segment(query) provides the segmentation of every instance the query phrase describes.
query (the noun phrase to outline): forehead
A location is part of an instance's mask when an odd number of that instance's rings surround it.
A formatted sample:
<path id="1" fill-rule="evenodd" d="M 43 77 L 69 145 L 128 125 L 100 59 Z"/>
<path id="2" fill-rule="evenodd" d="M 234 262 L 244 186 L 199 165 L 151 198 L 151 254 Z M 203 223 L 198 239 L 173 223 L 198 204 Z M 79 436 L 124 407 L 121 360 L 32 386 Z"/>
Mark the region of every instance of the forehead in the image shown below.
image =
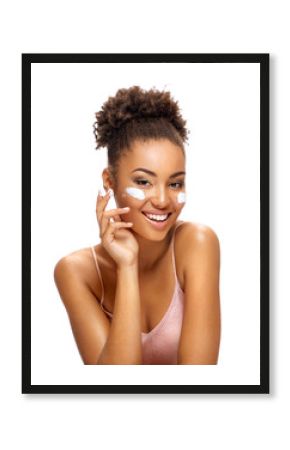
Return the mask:
<path id="1" fill-rule="evenodd" d="M 130 151 L 126 152 L 120 160 L 120 169 L 125 168 L 128 170 L 133 170 L 138 167 L 146 168 L 155 172 L 155 173 L 166 172 L 171 172 L 184 170 L 185 164 L 185 158 L 182 149 L 178 146 L 166 139 L 159 140 L 152 140 L 144 142 L 140 141 L 136 141 L 131 147 Z"/>

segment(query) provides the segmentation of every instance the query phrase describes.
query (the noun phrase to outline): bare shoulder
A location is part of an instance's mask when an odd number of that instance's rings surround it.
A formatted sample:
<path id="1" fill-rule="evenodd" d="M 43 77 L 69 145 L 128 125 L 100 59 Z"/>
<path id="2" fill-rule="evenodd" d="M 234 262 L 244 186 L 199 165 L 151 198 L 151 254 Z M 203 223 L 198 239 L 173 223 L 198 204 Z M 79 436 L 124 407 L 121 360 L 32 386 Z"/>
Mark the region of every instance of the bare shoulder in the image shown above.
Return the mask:
<path id="1" fill-rule="evenodd" d="M 181 222 L 180 226 L 176 229 L 176 241 L 181 250 L 185 250 L 188 246 L 204 244 L 207 245 L 215 245 L 219 244 L 219 240 L 217 235 L 215 231 L 209 226 L 204 224 L 191 222 Z"/>
<path id="2" fill-rule="evenodd" d="M 219 258 L 220 248 L 219 239 L 215 231 L 209 226 L 204 224 L 191 222 L 183 222 L 176 230 L 176 258 L 184 274 L 185 267 L 190 267 L 191 263 L 196 262 L 196 258 L 207 257 Z"/>
<path id="3" fill-rule="evenodd" d="M 93 290 L 99 290 L 97 285 L 95 286 L 98 279 L 96 276 L 92 251 L 91 247 L 87 247 L 72 252 L 64 256 L 57 261 L 54 268 L 54 277 L 57 287 L 63 279 L 64 281 L 72 276 L 80 282 Z M 95 246 L 96 252 L 98 252 L 98 246 Z"/>

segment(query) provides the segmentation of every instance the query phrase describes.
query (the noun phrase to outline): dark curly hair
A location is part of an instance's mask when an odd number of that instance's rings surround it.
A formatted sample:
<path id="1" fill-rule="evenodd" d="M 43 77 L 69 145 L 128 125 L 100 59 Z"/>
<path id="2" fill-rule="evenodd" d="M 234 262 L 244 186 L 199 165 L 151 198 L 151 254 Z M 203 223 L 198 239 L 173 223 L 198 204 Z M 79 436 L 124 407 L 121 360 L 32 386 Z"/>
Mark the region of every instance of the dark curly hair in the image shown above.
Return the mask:
<path id="1" fill-rule="evenodd" d="M 186 122 L 181 116 L 178 103 L 172 99 L 170 92 L 166 91 L 159 91 L 154 88 L 146 91 L 137 86 L 133 86 L 127 89 L 123 88 L 118 90 L 115 96 L 111 97 L 103 104 L 102 108 L 99 112 L 95 113 L 96 121 L 93 126 L 97 144 L 96 149 L 103 147 L 107 147 L 108 151 L 108 162 L 111 167 L 112 175 L 116 176 L 117 164 L 122 153 L 129 150 L 134 141 L 139 140 L 147 141 L 151 139 L 160 139 L 165 138 L 177 145 L 184 151 L 183 143 L 188 139 L 189 131 L 185 128 Z"/>

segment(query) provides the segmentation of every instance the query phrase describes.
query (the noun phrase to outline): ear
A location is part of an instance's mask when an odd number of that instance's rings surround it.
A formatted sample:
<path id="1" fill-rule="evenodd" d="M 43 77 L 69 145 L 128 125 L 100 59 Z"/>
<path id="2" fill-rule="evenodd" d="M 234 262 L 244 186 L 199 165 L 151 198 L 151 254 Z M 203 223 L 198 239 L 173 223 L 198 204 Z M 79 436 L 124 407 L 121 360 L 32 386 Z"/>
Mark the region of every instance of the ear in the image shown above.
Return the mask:
<path id="1" fill-rule="evenodd" d="M 102 173 L 103 183 L 104 188 L 107 192 L 109 189 L 113 189 L 114 191 L 114 184 L 112 176 L 109 168 L 108 167 L 104 169 Z"/>

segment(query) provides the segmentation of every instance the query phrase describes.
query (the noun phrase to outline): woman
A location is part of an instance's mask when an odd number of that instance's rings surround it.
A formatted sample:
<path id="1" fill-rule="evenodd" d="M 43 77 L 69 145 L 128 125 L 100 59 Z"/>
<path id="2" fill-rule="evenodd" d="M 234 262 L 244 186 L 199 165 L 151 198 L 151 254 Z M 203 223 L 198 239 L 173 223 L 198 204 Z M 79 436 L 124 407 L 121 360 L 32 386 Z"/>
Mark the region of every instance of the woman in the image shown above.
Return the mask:
<path id="1" fill-rule="evenodd" d="M 128 89 L 120 89 L 114 97 L 110 97 L 96 116 L 95 129 L 97 148 L 106 146 L 108 150 L 108 167 L 103 170 L 102 177 L 106 195 L 98 194 L 96 210 L 101 244 L 74 252 L 62 258 L 55 266 L 55 282 L 67 311 L 79 352 L 85 364 L 217 364 L 220 338 L 219 268 L 220 264 L 219 241 L 214 231 L 207 226 L 189 222 L 177 221 L 185 202 L 185 160 L 184 143 L 187 138 L 187 131 L 177 103 L 171 97 L 169 92 L 163 92 L 152 89 L 146 92 L 136 85 Z M 115 197 L 116 209 L 105 210 L 111 195 Z"/>

